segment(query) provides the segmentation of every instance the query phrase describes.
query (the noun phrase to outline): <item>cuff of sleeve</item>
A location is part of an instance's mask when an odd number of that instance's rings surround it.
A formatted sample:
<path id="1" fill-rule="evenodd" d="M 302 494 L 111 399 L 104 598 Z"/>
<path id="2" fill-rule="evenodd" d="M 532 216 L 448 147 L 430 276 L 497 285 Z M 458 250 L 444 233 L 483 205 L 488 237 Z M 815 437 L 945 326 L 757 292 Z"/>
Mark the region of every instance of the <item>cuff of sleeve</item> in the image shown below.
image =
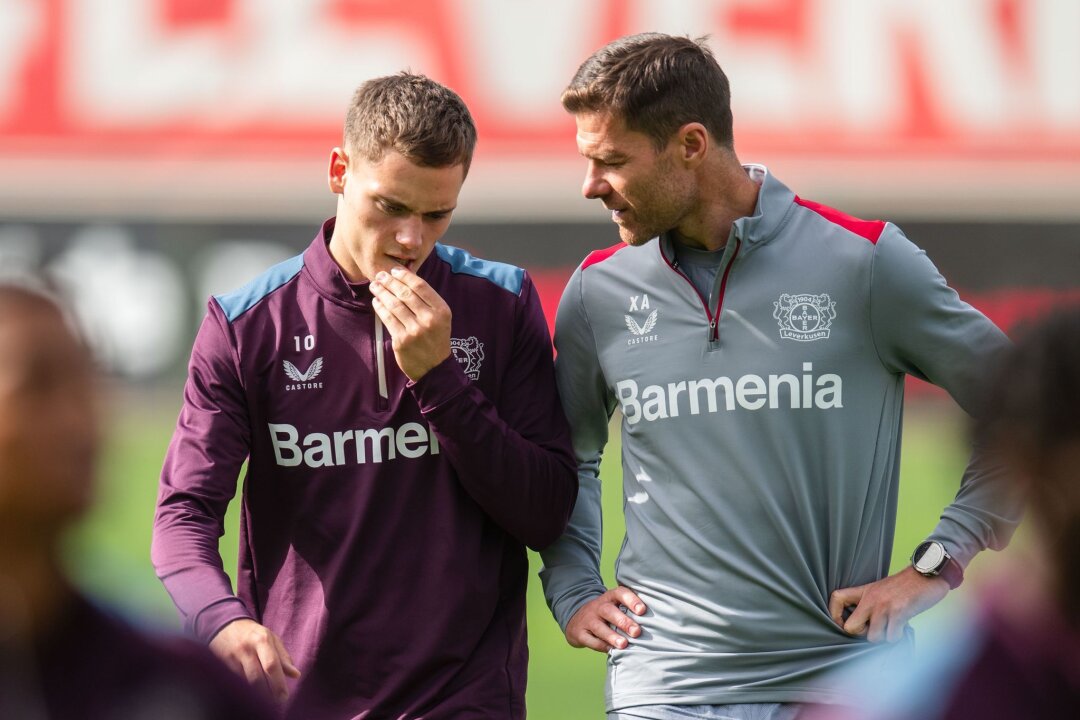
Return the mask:
<path id="1" fill-rule="evenodd" d="M 407 385 L 420 407 L 421 412 L 425 414 L 435 411 L 440 407 L 450 401 L 468 388 L 470 381 L 462 370 L 460 364 L 452 354 L 442 362 L 430 370 L 417 381 L 410 381 Z"/>
<path id="2" fill-rule="evenodd" d="M 192 629 L 195 635 L 208 644 L 227 624 L 240 619 L 254 619 L 248 611 L 245 605 L 239 598 L 231 597 L 215 603 L 200 611 L 194 620 Z"/>

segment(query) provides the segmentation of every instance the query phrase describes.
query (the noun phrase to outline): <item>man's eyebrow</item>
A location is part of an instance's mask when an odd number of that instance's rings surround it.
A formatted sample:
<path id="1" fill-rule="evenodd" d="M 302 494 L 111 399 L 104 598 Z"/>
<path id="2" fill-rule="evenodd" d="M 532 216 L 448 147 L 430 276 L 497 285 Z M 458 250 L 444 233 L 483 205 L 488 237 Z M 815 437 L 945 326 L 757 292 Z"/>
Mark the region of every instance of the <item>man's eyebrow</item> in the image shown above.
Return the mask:
<path id="1" fill-rule="evenodd" d="M 580 151 L 579 149 L 579 154 L 588 159 L 596 160 L 607 163 L 621 161 L 628 159 L 627 155 L 621 151 L 599 148 L 594 150 Z"/>
<path id="2" fill-rule="evenodd" d="M 406 203 L 391 196 L 376 192 L 373 195 L 375 199 L 384 203 L 398 207 L 409 212 L 416 211 Z M 434 214 L 448 214 L 456 210 L 456 205 L 450 208 L 430 210 L 423 213 L 427 215 Z"/>

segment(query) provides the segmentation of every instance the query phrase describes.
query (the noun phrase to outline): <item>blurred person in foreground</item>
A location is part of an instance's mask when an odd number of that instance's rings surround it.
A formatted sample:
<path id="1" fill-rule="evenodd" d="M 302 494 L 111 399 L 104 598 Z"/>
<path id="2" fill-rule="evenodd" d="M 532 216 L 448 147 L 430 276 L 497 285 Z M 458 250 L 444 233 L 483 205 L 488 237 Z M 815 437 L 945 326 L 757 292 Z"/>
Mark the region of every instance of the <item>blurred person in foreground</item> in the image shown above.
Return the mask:
<path id="1" fill-rule="evenodd" d="M 1005 461 L 1010 478 L 1028 499 L 1031 541 L 993 571 L 973 611 L 933 642 L 934 651 L 920 651 L 918 660 L 898 675 L 882 677 L 872 666 L 859 673 L 835 678 L 839 685 L 852 687 L 860 702 L 852 707 L 834 707 L 813 713 L 814 720 L 986 720 L 1027 718 L 1072 720 L 1080 711 L 1080 305 L 1046 317 L 1023 332 L 986 389 L 990 403 L 975 432 Z"/>
<path id="2" fill-rule="evenodd" d="M 652 33 L 617 39 L 583 62 L 561 99 L 576 121 L 578 149 L 588 163 L 582 193 L 609 208 L 623 243 L 588 255 L 573 275 L 562 297 L 556 321 L 557 375 L 579 464 L 580 492 L 569 531 L 543 554 L 545 595 L 570 644 L 608 653 L 607 709 L 616 718 L 792 718 L 807 704 L 841 699 L 819 681 L 829 671 L 880 652 L 883 662 L 897 661 L 911 649 L 909 621 L 960 584 L 964 567 L 982 548 L 1005 546 L 1021 513 L 999 471 L 974 456 L 955 497 L 908 566 L 889 576 L 896 512 L 905 374 L 942 386 L 970 414 L 979 408 L 982 368 L 1007 347 L 1008 340 L 987 318 L 959 299 L 925 255 L 893 223 L 860 220 L 796 195 L 762 165 L 743 165 L 735 154 L 728 80 L 704 42 Z M 601 520 L 598 469 L 614 409 L 621 409 L 625 538 L 616 567 L 617 588 L 606 589 L 600 574 Z"/>
<path id="3" fill-rule="evenodd" d="M 61 541 L 65 532 L 87 511 L 94 493 L 96 461 L 101 444 L 97 377 L 87 348 L 75 336 L 59 306 L 40 292 L 10 285 L 0 285 L 0 586 L 0 718 L 24 720 L 94 719 L 262 720 L 269 709 L 243 683 L 229 675 L 213 655 L 189 639 L 139 631 L 82 596 L 69 582 L 62 568 Z"/>
<path id="4" fill-rule="evenodd" d="M 192 353 L 183 406 L 161 477 L 152 553 L 154 565 L 189 628 L 249 681 L 271 692 L 294 718 L 523 718 L 527 660 L 525 603 L 528 569 L 526 546 L 543 549 L 561 534 L 572 510 L 577 487 L 566 421 L 556 395 L 551 343 L 536 290 L 523 269 L 479 259 L 437 242 L 447 229 L 472 157 L 476 134 L 468 109 L 455 93 L 425 77 L 405 73 L 366 81 L 357 91 L 347 113 L 343 145 L 330 152 L 328 182 L 337 199 L 337 215 L 324 223 L 305 252 L 274 267 L 234 293 L 212 297 Z M 242 494 L 239 573 L 234 595 L 217 550 L 225 513 L 245 459 L 249 463 Z"/>

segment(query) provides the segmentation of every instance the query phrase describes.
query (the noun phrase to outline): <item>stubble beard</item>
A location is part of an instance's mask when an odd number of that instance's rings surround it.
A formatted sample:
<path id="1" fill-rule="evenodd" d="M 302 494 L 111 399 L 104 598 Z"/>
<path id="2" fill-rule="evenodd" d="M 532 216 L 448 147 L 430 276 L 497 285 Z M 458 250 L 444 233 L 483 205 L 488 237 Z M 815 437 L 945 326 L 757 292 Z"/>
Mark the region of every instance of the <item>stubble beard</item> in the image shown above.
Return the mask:
<path id="1" fill-rule="evenodd" d="M 677 228 L 691 210 L 692 187 L 679 182 L 668 174 L 671 170 L 671 163 L 667 160 L 661 166 L 657 176 L 642 188 L 642 195 L 652 197 L 654 201 L 650 208 L 634 208 L 632 218 L 638 221 L 643 220 L 643 215 L 651 215 L 651 221 L 642 222 L 636 229 L 619 224 L 620 239 L 626 244 L 632 246 L 642 246 L 652 239 Z"/>
<path id="2" fill-rule="evenodd" d="M 624 226 L 619 226 L 619 231 L 620 239 L 627 245 L 635 247 L 643 245 L 657 235 L 655 234 L 647 234 L 635 232 Z"/>

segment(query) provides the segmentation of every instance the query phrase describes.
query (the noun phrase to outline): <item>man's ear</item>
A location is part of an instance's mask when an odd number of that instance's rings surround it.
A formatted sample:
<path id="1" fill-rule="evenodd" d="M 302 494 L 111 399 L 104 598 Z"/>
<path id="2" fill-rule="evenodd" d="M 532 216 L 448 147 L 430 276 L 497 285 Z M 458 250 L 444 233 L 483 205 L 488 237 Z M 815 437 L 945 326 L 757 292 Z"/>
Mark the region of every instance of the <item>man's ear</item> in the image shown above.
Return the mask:
<path id="1" fill-rule="evenodd" d="M 701 123 L 693 122 L 684 125 L 677 130 L 676 139 L 678 145 L 679 159 L 689 168 L 695 168 L 703 162 L 710 147 L 711 139 L 707 130 Z"/>
<path id="2" fill-rule="evenodd" d="M 348 156 L 342 148 L 338 147 L 334 147 L 331 151 L 328 170 L 328 184 L 331 191 L 336 194 L 343 194 L 345 186 L 348 163 Z"/>

